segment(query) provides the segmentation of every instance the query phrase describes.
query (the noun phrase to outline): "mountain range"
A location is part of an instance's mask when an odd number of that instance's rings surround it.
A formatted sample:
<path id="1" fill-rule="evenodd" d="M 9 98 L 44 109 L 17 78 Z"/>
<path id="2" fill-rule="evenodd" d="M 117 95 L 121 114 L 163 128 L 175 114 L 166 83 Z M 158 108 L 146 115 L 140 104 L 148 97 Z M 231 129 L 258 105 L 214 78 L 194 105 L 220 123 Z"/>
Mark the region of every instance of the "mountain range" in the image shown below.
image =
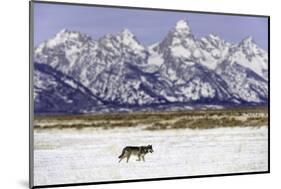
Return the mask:
<path id="1" fill-rule="evenodd" d="M 268 53 L 257 45 L 252 37 L 247 37 L 237 44 L 233 44 L 221 39 L 218 35 L 210 34 L 206 37 L 198 38 L 193 34 L 187 20 L 180 20 L 167 33 L 163 40 L 149 46 L 143 45 L 131 31 L 125 29 L 116 34 L 107 34 L 98 39 L 94 39 L 90 36 L 79 32 L 63 29 L 54 36 L 38 45 L 34 50 L 34 103 L 35 113 L 81 113 L 127 111 L 150 110 L 150 111 L 187 109 L 197 107 L 211 107 L 267 105 L 268 101 Z"/>

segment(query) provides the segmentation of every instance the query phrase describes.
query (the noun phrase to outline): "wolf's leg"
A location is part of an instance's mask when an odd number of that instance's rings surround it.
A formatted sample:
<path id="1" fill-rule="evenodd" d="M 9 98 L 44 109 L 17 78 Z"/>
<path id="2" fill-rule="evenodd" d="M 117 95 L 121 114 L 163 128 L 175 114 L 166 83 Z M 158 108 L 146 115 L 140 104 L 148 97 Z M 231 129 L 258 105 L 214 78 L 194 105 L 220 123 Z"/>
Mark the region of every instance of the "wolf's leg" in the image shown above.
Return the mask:
<path id="1" fill-rule="evenodd" d="M 138 159 L 135 161 L 141 161 L 141 156 L 142 155 L 138 154 Z"/>
<path id="2" fill-rule="evenodd" d="M 127 157 L 127 162 L 126 160 L 127 164 L 129 160 L 131 154 L 128 154 Z"/>
<path id="3" fill-rule="evenodd" d="M 145 159 L 143 154 L 142 159 L 145 163 Z"/>

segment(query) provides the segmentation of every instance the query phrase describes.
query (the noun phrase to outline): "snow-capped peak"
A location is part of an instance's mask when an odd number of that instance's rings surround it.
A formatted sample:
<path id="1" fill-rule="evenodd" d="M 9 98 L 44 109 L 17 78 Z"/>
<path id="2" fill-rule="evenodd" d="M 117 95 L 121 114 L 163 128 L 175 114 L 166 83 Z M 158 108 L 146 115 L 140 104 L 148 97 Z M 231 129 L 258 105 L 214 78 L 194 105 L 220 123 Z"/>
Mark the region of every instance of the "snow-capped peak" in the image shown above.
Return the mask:
<path id="1" fill-rule="evenodd" d="M 128 29 L 126 28 L 122 30 L 121 35 L 124 37 L 133 38 L 134 36 L 134 34 Z"/>
<path id="2" fill-rule="evenodd" d="M 212 39 L 210 40 L 221 41 L 221 38 L 216 34 L 212 33 L 210 34 L 209 34 L 207 38 Z"/>
<path id="3" fill-rule="evenodd" d="M 56 34 L 56 38 L 77 38 L 83 35 L 83 36 L 87 36 L 85 34 L 81 34 L 81 33 L 76 31 L 72 31 L 68 29 L 65 29 L 65 28 L 61 30 Z"/>
<path id="4" fill-rule="evenodd" d="M 59 35 L 66 33 L 69 33 L 71 31 L 65 28 L 62 29 L 56 34 Z"/>
<path id="5" fill-rule="evenodd" d="M 250 36 L 247 37 L 240 42 L 238 46 L 246 49 L 249 51 L 252 51 L 252 53 L 256 54 L 257 46 L 252 37 Z"/>
<path id="6" fill-rule="evenodd" d="M 122 43 L 127 46 L 133 49 L 134 50 L 141 50 L 141 51 L 145 49 L 140 43 L 135 36 L 131 31 L 125 28 L 126 29 L 123 29 L 119 35 L 121 38 Z"/>
<path id="7" fill-rule="evenodd" d="M 252 36 L 247 36 L 249 37 L 244 38 L 241 43 L 246 44 L 253 43 L 254 41 Z"/>
<path id="8" fill-rule="evenodd" d="M 58 45 L 63 44 L 67 41 L 75 41 L 75 43 L 79 43 L 80 45 L 86 41 L 88 41 L 92 40 L 91 37 L 86 34 L 83 34 L 77 31 L 72 31 L 68 29 L 62 29 L 52 38 L 47 41 L 46 40 L 46 44 L 48 48 L 52 48 Z"/>
<path id="9" fill-rule="evenodd" d="M 176 23 L 175 29 L 178 31 L 184 31 L 189 33 L 190 32 L 190 28 L 187 20 L 182 20 L 184 19 L 180 20 Z"/>
<path id="10" fill-rule="evenodd" d="M 229 51 L 227 50 L 231 45 L 231 44 L 227 42 L 220 38 L 217 34 L 212 33 L 206 36 L 207 37 L 202 37 L 200 41 L 204 43 L 203 48 L 212 48 L 219 49 L 221 51 L 225 51 L 223 50 Z M 227 53 L 226 51 L 225 53 Z"/>
<path id="11" fill-rule="evenodd" d="M 267 55 L 266 51 L 265 51 L 258 46 L 255 42 L 253 38 L 250 36 L 244 39 L 239 43 L 238 47 L 240 47 L 247 56 L 260 55 L 265 54 L 267 57 L 266 53 Z"/>
<path id="12" fill-rule="evenodd" d="M 244 53 L 246 53 L 246 54 L 251 56 L 253 55 L 264 54 L 266 53 L 263 49 L 259 48 L 257 44 L 256 44 L 254 40 L 251 36 L 249 37 L 248 37 L 244 39 L 240 42 L 238 46 L 243 49 Z"/>
<path id="13" fill-rule="evenodd" d="M 252 37 L 248 37 L 244 39 L 237 45 L 238 46 L 233 47 L 232 54 L 229 56 L 228 61 L 229 59 L 231 63 L 237 63 L 245 67 L 250 69 L 262 77 L 267 80 L 268 61 L 268 57 L 267 52 L 260 48 L 254 41 Z"/>

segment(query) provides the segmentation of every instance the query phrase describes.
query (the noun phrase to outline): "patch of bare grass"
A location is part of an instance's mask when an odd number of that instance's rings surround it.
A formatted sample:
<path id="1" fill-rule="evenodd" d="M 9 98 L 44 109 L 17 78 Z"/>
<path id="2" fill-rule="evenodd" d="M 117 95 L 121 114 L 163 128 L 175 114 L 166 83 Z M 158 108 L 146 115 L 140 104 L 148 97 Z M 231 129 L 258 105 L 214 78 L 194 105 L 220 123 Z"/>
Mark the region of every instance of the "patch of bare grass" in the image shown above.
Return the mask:
<path id="1" fill-rule="evenodd" d="M 212 110 L 193 110 L 169 112 L 145 112 L 123 113 L 115 113 L 92 115 L 69 115 L 47 116 L 37 116 L 36 115 L 34 129 L 66 129 L 100 128 L 106 129 L 127 127 L 146 126 L 146 130 L 182 129 L 184 128 L 197 129 L 207 129 L 220 127 L 253 126 L 257 126 L 268 125 L 268 121 L 267 108 L 236 108 L 234 109 Z"/>

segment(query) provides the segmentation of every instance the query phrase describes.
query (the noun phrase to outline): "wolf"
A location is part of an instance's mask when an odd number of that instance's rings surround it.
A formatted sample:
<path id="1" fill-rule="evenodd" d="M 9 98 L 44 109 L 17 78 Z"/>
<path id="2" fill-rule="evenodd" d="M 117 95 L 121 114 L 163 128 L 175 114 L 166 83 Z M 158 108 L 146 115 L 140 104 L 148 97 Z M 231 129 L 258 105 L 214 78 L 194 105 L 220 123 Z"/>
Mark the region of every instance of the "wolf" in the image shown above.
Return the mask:
<path id="1" fill-rule="evenodd" d="M 128 158 L 126 160 L 127 164 L 131 155 L 134 155 L 138 157 L 137 161 L 141 161 L 141 158 L 145 163 L 145 159 L 144 156 L 148 153 L 152 153 L 154 152 L 152 146 L 153 145 L 149 145 L 145 146 L 127 146 L 124 148 L 123 149 L 121 155 L 117 158 L 121 159 L 119 160 L 119 164 L 124 158 Z"/>

